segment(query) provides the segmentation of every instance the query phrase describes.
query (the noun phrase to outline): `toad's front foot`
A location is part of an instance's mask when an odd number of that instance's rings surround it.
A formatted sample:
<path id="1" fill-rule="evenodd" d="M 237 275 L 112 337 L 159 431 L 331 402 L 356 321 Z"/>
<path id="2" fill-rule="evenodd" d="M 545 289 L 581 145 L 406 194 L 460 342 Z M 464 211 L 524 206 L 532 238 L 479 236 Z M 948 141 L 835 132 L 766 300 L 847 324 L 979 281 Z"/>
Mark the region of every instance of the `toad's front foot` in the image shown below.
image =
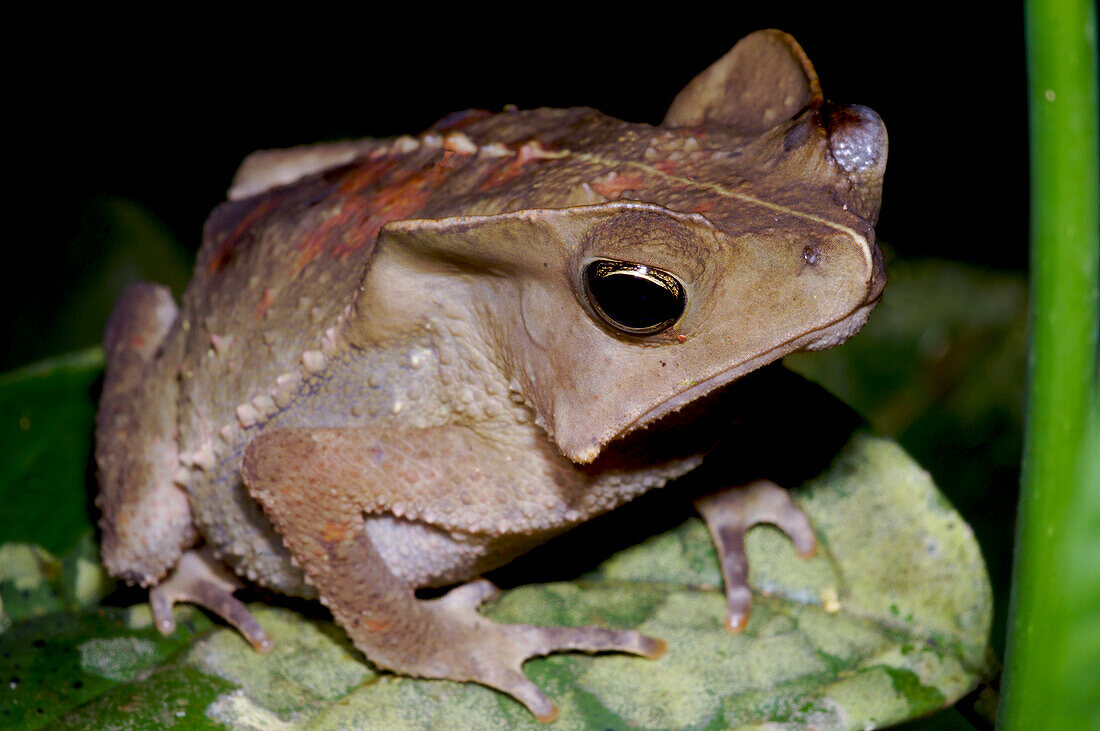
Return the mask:
<path id="1" fill-rule="evenodd" d="M 816 537 L 805 514 L 792 503 L 786 490 L 773 482 L 766 480 L 757 480 L 747 485 L 728 488 L 695 500 L 695 505 L 707 524 L 717 547 L 726 588 L 728 605 L 726 623 L 730 631 L 737 632 L 743 629 L 748 620 L 751 598 L 748 580 L 748 561 L 745 552 L 745 535 L 752 526 L 762 523 L 773 524 L 782 530 L 792 541 L 798 554 L 804 558 L 812 557 L 816 547 Z"/>
<path id="2" fill-rule="evenodd" d="M 237 577 L 225 569 L 213 556 L 207 547 L 185 551 L 170 575 L 150 591 L 150 602 L 156 627 L 164 635 L 172 634 L 176 626 L 172 611 L 173 605 L 178 602 L 189 602 L 205 607 L 236 628 L 259 652 L 266 653 L 273 649 L 273 642 L 242 602 L 233 596 L 233 592 L 242 586 Z"/>
<path id="3" fill-rule="evenodd" d="M 444 648 L 418 668 L 394 668 L 420 675 L 478 682 L 511 695 L 522 703 L 542 722 L 554 721 L 558 712 L 547 696 L 523 674 L 521 666 L 527 659 L 560 651 L 625 652 L 652 658 L 658 657 L 664 652 L 665 642 L 627 630 L 613 630 L 594 627 L 555 627 L 498 624 L 476 613 L 477 606 L 498 592 L 488 580 L 481 579 L 459 587 L 440 598 L 422 604 L 434 617 L 436 623 L 457 641 Z"/>

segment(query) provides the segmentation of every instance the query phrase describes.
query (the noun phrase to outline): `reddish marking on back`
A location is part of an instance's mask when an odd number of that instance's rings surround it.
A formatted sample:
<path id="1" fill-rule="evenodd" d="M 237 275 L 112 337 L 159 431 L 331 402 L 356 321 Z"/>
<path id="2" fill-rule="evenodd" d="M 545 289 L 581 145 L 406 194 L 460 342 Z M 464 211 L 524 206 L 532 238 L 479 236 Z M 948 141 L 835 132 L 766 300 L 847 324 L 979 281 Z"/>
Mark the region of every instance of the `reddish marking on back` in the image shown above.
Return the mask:
<path id="1" fill-rule="evenodd" d="M 656 162 L 653 166 L 654 168 L 667 175 L 672 175 L 676 171 L 678 166 L 676 161 L 666 159 Z"/>
<path id="2" fill-rule="evenodd" d="M 352 168 L 338 186 L 336 192 L 340 199 L 353 201 L 369 196 L 368 190 L 377 185 L 400 161 L 396 158 L 383 158 Z M 295 262 L 295 271 L 299 271 L 325 249 L 333 232 L 346 226 L 350 218 L 362 211 L 349 210 L 344 203 L 336 207 L 336 213 L 328 218 L 297 245 L 301 253 Z"/>
<path id="3" fill-rule="evenodd" d="M 706 213 L 714 207 L 714 202 L 711 200 L 704 200 L 695 205 L 691 210 L 696 213 Z"/>
<path id="4" fill-rule="evenodd" d="M 401 159 L 382 160 L 377 163 L 354 168 L 338 189 L 338 205 L 334 207 L 334 213 L 298 244 L 300 253 L 295 263 L 295 271 L 299 270 L 323 252 L 332 257 L 345 257 L 356 250 L 372 246 L 385 223 L 407 217 L 423 207 L 433 193 L 444 184 L 451 172 L 462 165 L 470 156 L 445 152 L 426 169 L 400 165 Z"/>
<path id="5" fill-rule="evenodd" d="M 373 161 L 368 164 L 357 166 L 349 171 L 348 175 L 343 179 L 338 189 L 341 194 L 353 195 L 372 188 L 400 162 L 401 158 L 391 157 Z"/>
<path id="6" fill-rule="evenodd" d="M 590 187 L 600 195 L 610 200 L 618 199 L 626 190 L 639 190 L 645 186 L 645 177 L 640 174 L 622 174 L 612 171 L 588 183 Z"/>
<path id="7" fill-rule="evenodd" d="M 281 193 L 272 193 L 264 196 L 261 200 L 254 202 L 244 215 L 238 220 L 232 230 L 226 234 L 207 263 L 207 272 L 211 275 L 216 274 L 227 266 L 235 257 L 236 247 L 256 224 L 280 205 L 283 197 Z"/>
<path id="8" fill-rule="evenodd" d="M 530 140 L 519 148 L 517 154 L 495 170 L 477 187 L 481 191 L 485 191 L 501 185 L 518 177 L 526 172 L 524 168 L 531 162 L 548 159 L 553 159 L 558 156 L 545 147 L 537 140 Z"/>

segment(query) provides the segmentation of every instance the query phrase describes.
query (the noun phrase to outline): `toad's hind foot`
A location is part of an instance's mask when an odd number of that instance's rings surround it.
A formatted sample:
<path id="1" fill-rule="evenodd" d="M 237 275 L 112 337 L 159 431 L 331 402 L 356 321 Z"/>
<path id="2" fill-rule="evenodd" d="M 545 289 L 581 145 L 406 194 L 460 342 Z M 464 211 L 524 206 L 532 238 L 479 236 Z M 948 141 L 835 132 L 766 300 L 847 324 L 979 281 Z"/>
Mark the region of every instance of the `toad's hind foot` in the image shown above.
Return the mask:
<path id="1" fill-rule="evenodd" d="M 479 580 L 465 584 L 436 599 L 424 600 L 386 563 L 365 527 L 364 511 L 377 510 L 381 482 L 391 478 L 405 455 L 392 445 L 404 438 L 416 439 L 418 433 L 388 434 L 388 448 L 374 427 L 349 429 L 270 429 L 253 439 L 246 449 L 241 472 L 251 494 L 260 503 L 313 586 L 356 645 L 377 667 L 410 676 L 476 682 L 501 691 L 520 701 L 541 721 L 550 722 L 558 714 L 553 704 L 520 669 L 526 659 L 559 651 L 624 652 L 656 658 L 664 651 L 664 643 L 635 632 L 586 627 L 550 627 L 499 624 L 479 614 L 476 608 L 497 591 L 489 581 Z M 450 440 L 456 454 L 464 453 L 458 445 L 465 443 L 470 451 L 487 448 L 471 431 L 456 428 L 444 432 L 424 430 L 419 439 Z M 389 462 L 374 458 L 385 454 Z"/>
<path id="2" fill-rule="evenodd" d="M 474 681 L 509 694 L 525 705 L 540 722 L 551 722 L 557 717 L 557 710 L 551 701 L 522 671 L 521 666 L 527 659 L 561 651 L 625 652 L 655 659 L 664 653 L 666 643 L 629 630 L 613 630 L 594 627 L 554 627 L 498 624 L 478 614 L 475 610 L 479 604 L 497 593 L 496 588 L 486 580 L 478 580 L 457 588 L 440 598 L 424 604 L 437 626 L 447 627 L 458 642 L 436 659 L 440 677 Z M 418 674 L 433 675 L 427 668 L 418 668 Z"/>
<path id="3" fill-rule="evenodd" d="M 267 654 L 273 647 L 273 642 L 242 602 L 233 596 L 233 592 L 242 587 L 240 581 L 217 561 L 206 547 L 184 552 L 170 575 L 150 591 L 150 602 L 156 627 L 164 636 L 173 633 L 176 625 L 172 611 L 173 605 L 178 602 L 194 603 L 211 611 L 236 628 L 257 651 Z"/>
<path id="4" fill-rule="evenodd" d="M 707 524 L 717 548 L 727 592 L 727 630 L 740 632 L 748 621 L 751 599 L 748 581 L 748 561 L 745 552 L 745 535 L 752 526 L 763 523 L 773 524 L 785 533 L 792 541 L 800 557 L 810 558 L 816 549 L 816 537 L 806 515 L 792 503 L 786 490 L 773 482 L 766 480 L 757 480 L 747 485 L 729 488 L 695 499 L 695 505 Z"/>

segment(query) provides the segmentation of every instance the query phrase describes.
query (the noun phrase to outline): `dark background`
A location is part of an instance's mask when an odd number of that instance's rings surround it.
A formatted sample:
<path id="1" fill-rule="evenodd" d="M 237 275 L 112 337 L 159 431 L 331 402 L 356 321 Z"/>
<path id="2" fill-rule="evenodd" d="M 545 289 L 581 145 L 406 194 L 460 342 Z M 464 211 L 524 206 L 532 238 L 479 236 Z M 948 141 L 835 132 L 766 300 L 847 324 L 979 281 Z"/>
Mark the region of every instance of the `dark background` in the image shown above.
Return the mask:
<path id="1" fill-rule="evenodd" d="M 677 91 L 752 30 L 773 26 L 794 34 L 815 64 L 828 99 L 870 106 L 881 114 L 890 134 L 890 153 L 879 232 L 891 265 L 928 258 L 951 259 L 994 277 L 1024 270 L 1027 263 L 1027 131 L 1022 7 L 1014 3 L 989 5 L 965 3 L 888 4 L 880 2 L 729 4 L 720 10 L 697 4 L 571 8 L 541 6 L 493 10 L 460 6 L 443 11 L 409 4 L 384 13 L 345 15 L 320 7 L 300 6 L 291 17 L 64 16 L 8 29 L 31 49 L 8 69 L 7 119 L 15 126 L 4 161 L 10 188 L 0 324 L 0 372 L 99 341 L 106 312 L 126 282 L 143 276 L 183 287 L 206 214 L 221 201 L 239 162 L 252 150 L 351 137 L 414 134 L 459 109 L 589 105 L 625 120 L 658 123 Z M 926 466 L 977 532 L 993 576 L 998 606 L 993 645 L 1002 650 L 1023 391 L 1012 392 L 1012 404 L 947 423 L 936 414 L 890 432 Z M 928 398 L 949 409 L 969 387 L 959 368 L 938 381 Z M 940 280 L 934 295 L 964 310 L 986 291 L 963 276 L 956 292 Z M 941 714 L 920 727 L 965 728 L 959 717 Z M 1001 350 L 1002 335 L 966 340 L 974 349 Z M 867 333 L 845 348 L 875 347 Z M 1015 376 L 1022 372 L 1022 354 L 1010 364 Z"/>
<path id="2" fill-rule="evenodd" d="M 899 257 L 942 256 L 1002 269 L 1026 266 L 1027 143 L 1021 8 L 1015 4 L 927 3 L 816 3 L 727 4 L 722 10 L 699 4 L 646 9 L 638 4 L 616 6 L 614 12 L 545 7 L 506 11 L 459 6 L 439 11 L 409 4 L 386 14 L 341 15 L 330 10 L 282 18 L 65 16 L 63 26 L 37 38 L 32 28 L 13 25 L 11 33 L 34 35 L 33 50 L 8 71 L 8 120 L 15 125 L 6 166 L 15 192 L 10 208 L 5 312 L 0 325 L 0 370 L 99 339 L 99 321 L 126 278 L 150 271 L 147 263 L 103 262 L 105 240 L 116 234 L 118 198 L 136 203 L 192 256 L 207 214 L 223 197 L 238 162 L 252 150 L 346 137 L 415 134 L 449 112 L 470 107 L 484 108 L 589 105 L 626 120 L 658 123 L 678 89 L 750 31 L 775 26 L 795 35 L 817 67 L 827 98 L 870 106 L 882 115 L 890 133 L 890 153 L 879 235 Z M 76 300 L 71 296 L 90 275 L 106 276 L 106 287 Z"/>

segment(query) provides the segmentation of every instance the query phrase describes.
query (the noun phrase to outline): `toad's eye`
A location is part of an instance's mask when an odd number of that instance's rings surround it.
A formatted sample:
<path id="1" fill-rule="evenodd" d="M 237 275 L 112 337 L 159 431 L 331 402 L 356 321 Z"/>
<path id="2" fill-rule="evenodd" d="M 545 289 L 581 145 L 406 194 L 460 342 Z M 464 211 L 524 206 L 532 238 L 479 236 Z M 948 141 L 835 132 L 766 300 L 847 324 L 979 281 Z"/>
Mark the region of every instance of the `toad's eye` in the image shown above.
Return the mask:
<path id="1" fill-rule="evenodd" d="M 599 317 L 612 327 L 623 332 L 638 335 L 654 334 L 672 326 L 683 314 L 686 302 L 684 288 L 674 276 L 664 271 L 643 265 L 626 262 L 600 259 L 591 262 L 585 267 L 583 277 L 585 292 L 589 302 Z"/>

